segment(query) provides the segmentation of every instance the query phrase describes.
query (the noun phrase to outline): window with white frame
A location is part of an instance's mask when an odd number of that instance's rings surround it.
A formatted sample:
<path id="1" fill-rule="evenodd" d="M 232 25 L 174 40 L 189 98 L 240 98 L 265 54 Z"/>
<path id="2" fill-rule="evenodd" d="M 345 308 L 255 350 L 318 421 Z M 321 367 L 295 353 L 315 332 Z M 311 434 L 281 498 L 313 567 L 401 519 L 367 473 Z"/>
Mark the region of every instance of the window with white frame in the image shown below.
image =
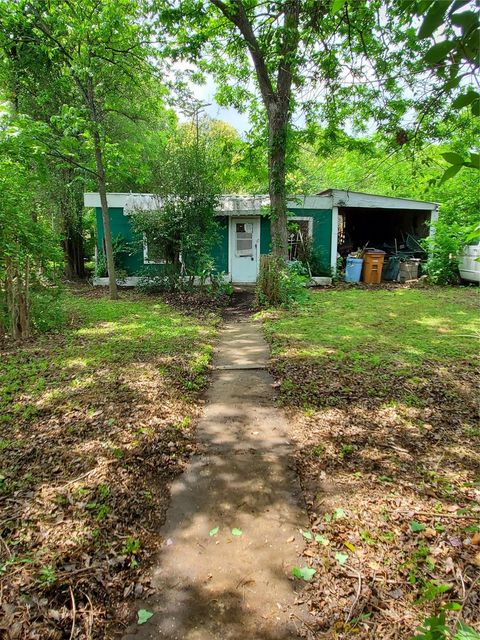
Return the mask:
<path id="1" fill-rule="evenodd" d="M 302 248 L 303 250 L 311 237 L 312 239 L 313 231 L 313 217 L 297 216 L 288 218 L 288 260 L 298 260 L 303 253 Z"/>
<path id="2" fill-rule="evenodd" d="M 166 260 L 162 252 L 155 244 L 151 239 L 149 243 L 148 233 L 143 233 L 143 260 L 144 264 L 165 264 Z"/>

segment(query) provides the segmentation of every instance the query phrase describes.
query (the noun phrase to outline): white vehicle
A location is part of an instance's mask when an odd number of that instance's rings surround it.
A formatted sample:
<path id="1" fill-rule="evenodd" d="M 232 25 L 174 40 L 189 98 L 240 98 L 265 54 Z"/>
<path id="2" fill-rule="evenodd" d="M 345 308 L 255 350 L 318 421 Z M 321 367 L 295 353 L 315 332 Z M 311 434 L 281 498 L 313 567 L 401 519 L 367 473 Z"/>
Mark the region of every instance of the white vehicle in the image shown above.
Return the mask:
<path id="1" fill-rule="evenodd" d="M 472 282 L 480 283 L 480 257 L 480 241 L 475 244 L 465 246 L 459 259 L 459 270 L 461 278 L 464 280 Z"/>

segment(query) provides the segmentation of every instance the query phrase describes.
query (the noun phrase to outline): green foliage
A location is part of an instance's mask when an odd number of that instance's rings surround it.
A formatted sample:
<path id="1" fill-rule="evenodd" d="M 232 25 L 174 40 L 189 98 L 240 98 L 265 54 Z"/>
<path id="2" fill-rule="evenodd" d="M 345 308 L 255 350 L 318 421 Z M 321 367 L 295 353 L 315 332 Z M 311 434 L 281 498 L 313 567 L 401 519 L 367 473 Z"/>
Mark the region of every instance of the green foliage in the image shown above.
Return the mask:
<path id="1" fill-rule="evenodd" d="M 48 587 L 52 585 L 56 582 L 57 578 L 56 573 L 53 567 L 49 566 L 46 566 L 41 568 L 38 576 L 39 582 L 43 585 Z"/>
<path id="2" fill-rule="evenodd" d="M 292 568 L 292 574 L 295 578 L 300 579 L 306 581 L 311 581 L 316 573 L 315 569 L 305 566 L 300 568 L 296 566 Z"/>
<path id="3" fill-rule="evenodd" d="M 58 265 L 62 262 L 59 237 L 52 229 L 48 216 L 48 210 L 42 206 L 40 196 L 42 184 L 39 173 L 44 167 L 42 157 L 36 153 L 37 149 L 34 138 L 38 129 L 27 119 L 20 126 L 13 120 L 10 111 L 0 111 L 0 212 L 0 317 L 0 329 L 17 338 L 29 336 L 33 324 L 40 328 L 42 321 L 40 314 L 36 313 L 36 320 L 32 320 L 32 309 L 41 311 L 41 300 L 37 295 L 32 299 L 33 289 L 38 294 L 56 279 Z"/>
<path id="4" fill-rule="evenodd" d="M 306 299 L 308 295 L 306 291 L 305 286 L 309 279 L 305 267 L 299 262 L 294 262 L 287 264 L 282 258 L 272 255 L 263 255 L 260 261 L 260 270 L 256 287 L 256 303 L 258 307 L 285 306 L 298 303 Z"/>
<path id="5" fill-rule="evenodd" d="M 117 281 L 120 282 L 125 279 L 127 274 L 121 267 L 124 257 L 130 253 L 132 249 L 130 245 L 123 236 L 119 235 L 112 238 L 112 249 L 115 268 L 115 272 Z M 98 255 L 94 273 L 95 277 L 106 277 L 108 274 L 106 257 L 103 251 L 98 254 Z"/>
<path id="6" fill-rule="evenodd" d="M 138 625 L 142 625 L 146 623 L 149 619 L 153 617 L 153 613 L 147 610 L 143 609 L 142 609 L 137 612 L 137 623 Z"/>
<path id="7" fill-rule="evenodd" d="M 436 284 L 456 284 L 460 281 L 458 263 L 460 252 L 466 241 L 468 233 L 468 227 L 464 225 L 454 224 L 448 224 L 441 220 L 434 226 L 434 235 L 427 238 L 424 242 L 428 252 L 428 259 L 424 269 L 430 280 Z"/>
<path id="8" fill-rule="evenodd" d="M 418 629 L 416 634 L 411 640 L 480 640 L 480 634 L 471 627 L 460 620 L 454 629 L 447 625 L 446 618 L 445 607 L 437 614 L 426 618 Z"/>
<path id="9" fill-rule="evenodd" d="M 183 130 L 169 142 L 167 156 L 156 177 L 157 185 L 156 189 L 158 208 L 153 211 L 135 211 L 132 216 L 132 224 L 139 238 L 147 237 L 148 251 L 163 258 L 166 264 L 165 276 L 155 276 L 157 286 L 171 286 L 176 289 L 175 276 L 177 283 L 186 276 L 193 284 L 193 278 L 198 275 L 202 285 L 210 278 L 214 271 L 214 266 L 210 256 L 210 250 L 219 236 L 214 215 L 220 191 L 219 183 L 216 177 L 216 167 L 206 145 L 188 130 Z"/>

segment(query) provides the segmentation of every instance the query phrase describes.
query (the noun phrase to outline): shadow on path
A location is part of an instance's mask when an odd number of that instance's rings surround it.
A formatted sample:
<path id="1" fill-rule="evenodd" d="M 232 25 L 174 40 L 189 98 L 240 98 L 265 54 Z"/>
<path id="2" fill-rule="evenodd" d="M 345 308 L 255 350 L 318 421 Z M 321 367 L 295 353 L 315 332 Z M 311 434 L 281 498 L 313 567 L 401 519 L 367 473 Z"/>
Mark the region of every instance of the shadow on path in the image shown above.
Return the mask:
<path id="1" fill-rule="evenodd" d="M 173 640 L 288 640 L 300 637 L 301 619 L 308 619 L 301 605 L 295 605 L 299 584 L 290 580 L 292 567 L 297 564 L 303 545 L 300 528 L 307 528 L 307 518 L 286 434 L 286 422 L 282 412 L 275 407 L 271 375 L 264 369 L 270 353 L 257 323 L 244 319 L 238 322 L 227 322 L 221 334 L 214 361 L 217 366 L 208 395 L 204 415 L 198 426 L 199 454 L 192 458 L 186 472 L 172 485 L 172 500 L 162 532 L 164 543 L 153 572 L 152 583 L 156 593 L 148 602 L 138 602 L 135 609 L 146 608 L 155 614 L 144 626 L 132 625 L 124 639 L 154 638 Z"/>

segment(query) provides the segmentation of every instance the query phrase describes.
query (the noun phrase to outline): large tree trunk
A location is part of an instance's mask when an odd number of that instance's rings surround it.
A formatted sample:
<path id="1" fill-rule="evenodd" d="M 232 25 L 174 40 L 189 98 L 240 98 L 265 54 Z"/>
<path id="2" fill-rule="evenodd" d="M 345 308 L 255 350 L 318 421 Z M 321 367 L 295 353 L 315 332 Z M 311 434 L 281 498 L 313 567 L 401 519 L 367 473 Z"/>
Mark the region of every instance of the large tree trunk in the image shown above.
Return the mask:
<path id="1" fill-rule="evenodd" d="M 279 105 L 275 102 L 268 111 L 269 127 L 268 165 L 269 171 L 269 191 L 271 207 L 271 229 L 272 253 L 287 260 L 288 254 L 287 211 L 286 206 L 286 152 L 289 112 L 288 105 Z"/>
<path id="2" fill-rule="evenodd" d="M 82 234 L 76 229 L 69 225 L 65 231 L 65 237 L 62 244 L 65 258 L 65 275 L 68 280 L 81 280 L 85 278 L 85 272 L 83 240 Z"/>
<path id="3" fill-rule="evenodd" d="M 100 196 L 104 234 L 106 256 L 109 281 L 110 295 L 111 299 L 118 299 L 118 292 L 116 280 L 113 251 L 107 197 L 106 180 L 101 147 L 100 136 L 96 130 L 93 135 L 95 150 L 96 167 L 98 176 L 98 187 Z"/>

